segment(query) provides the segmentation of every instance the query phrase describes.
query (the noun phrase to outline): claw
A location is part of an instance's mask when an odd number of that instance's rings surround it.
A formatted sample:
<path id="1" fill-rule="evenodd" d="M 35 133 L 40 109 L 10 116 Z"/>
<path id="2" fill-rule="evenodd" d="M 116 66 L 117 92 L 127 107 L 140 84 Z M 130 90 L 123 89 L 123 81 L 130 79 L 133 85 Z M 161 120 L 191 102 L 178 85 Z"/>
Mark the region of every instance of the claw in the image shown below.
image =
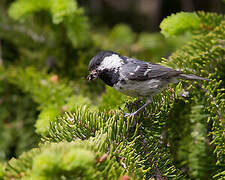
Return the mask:
<path id="1" fill-rule="evenodd" d="M 125 113 L 124 117 L 132 118 L 135 114 L 136 113 Z M 130 127 L 135 129 L 136 125 L 136 118 L 134 118 L 133 121 L 132 125 Z"/>
<path id="2" fill-rule="evenodd" d="M 124 117 L 129 117 L 130 118 L 136 114 L 134 113 L 125 113 Z"/>
<path id="3" fill-rule="evenodd" d="M 129 117 L 129 118 L 135 115 L 142 110 L 149 104 L 150 104 L 152 100 L 151 97 L 148 97 L 145 104 L 136 111 L 132 113 L 125 113 L 125 117 Z"/>

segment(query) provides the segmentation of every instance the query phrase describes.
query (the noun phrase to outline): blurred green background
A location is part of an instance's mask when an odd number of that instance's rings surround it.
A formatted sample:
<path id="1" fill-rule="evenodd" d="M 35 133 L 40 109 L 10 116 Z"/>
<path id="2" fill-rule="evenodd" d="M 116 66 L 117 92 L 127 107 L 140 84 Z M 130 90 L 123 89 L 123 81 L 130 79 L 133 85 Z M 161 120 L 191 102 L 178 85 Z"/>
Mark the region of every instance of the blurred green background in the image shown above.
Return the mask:
<path id="1" fill-rule="evenodd" d="M 124 100 L 122 95 L 109 88 L 105 91 L 105 85 L 100 81 L 91 84 L 84 79 L 88 73 L 87 67 L 90 60 L 99 50 L 112 50 L 128 56 L 133 56 L 148 61 L 157 62 L 161 61 L 161 57 L 168 57 L 176 48 L 181 46 L 192 38 L 189 34 L 166 39 L 159 32 L 159 25 L 163 18 L 173 13 L 181 11 L 194 11 L 199 10 L 212 11 L 222 13 L 224 10 L 224 3 L 219 0 L 200 0 L 196 1 L 178 0 L 169 1 L 165 0 L 99 0 L 75 1 L 69 0 L 56 3 L 49 1 L 49 4 L 42 0 L 38 1 L 32 0 L 20 0 L 16 1 L 8 0 L 1 0 L 0 5 L 0 65 L 9 68 L 8 75 L 0 74 L 0 126 L 1 130 L 0 135 L 1 139 L 0 146 L 0 159 L 5 160 L 18 156 L 21 152 L 37 145 L 38 137 L 35 133 L 34 125 L 42 108 L 40 107 L 42 95 L 47 91 L 44 87 L 40 90 L 40 85 L 35 86 L 35 82 L 28 81 L 35 81 L 35 73 L 42 72 L 43 79 L 43 83 L 54 83 L 52 84 L 66 83 L 65 87 L 59 87 L 59 89 L 67 88 L 71 92 L 66 94 L 70 96 L 73 94 L 84 96 L 80 98 L 81 104 L 99 104 L 101 109 L 114 107 Z M 57 101 L 65 95 L 60 95 L 52 100 L 54 105 L 63 111 L 68 111 L 69 107 Z M 23 70 L 32 67 L 36 69 L 31 72 L 24 73 Z M 119 98 L 111 98 L 107 97 L 107 91 L 113 91 L 113 97 Z M 16 78 L 20 78 L 25 83 L 32 83 L 28 88 Z M 47 113 L 53 117 L 57 112 L 48 111 Z M 43 101 L 51 99 L 51 97 L 44 97 Z M 29 76 L 27 82 L 23 76 Z M 56 96 L 53 91 L 49 96 Z M 38 97 L 36 91 L 41 91 Z M 44 82 L 47 77 L 49 81 Z M 106 106 L 107 103 L 112 105 Z M 37 96 L 33 98 L 31 96 Z"/>
<path id="2" fill-rule="evenodd" d="M 4 162 L 19 155 L 23 152 L 37 146 L 40 141 L 40 135 L 46 134 L 50 121 L 63 112 L 70 111 L 77 106 L 84 105 L 92 109 L 98 109 L 109 112 L 113 109 L 118 108 L 127 98 L 123 95 L 106 86 L 99 80 L 93 83 L 87 82 L 86 77 L 88 73 L 88 64 L 91 58 L 100 50 L 110 50 L 118 52 L 123 55 L 135 57 L 147 61 L 160 62 L 162 57 L 167 58 L 178 48 L 192 40 L 192 34 L 187 33 L 174 37 L 165 38 L 160 32 L 159 25 L 162 20 L 173 13 L 184 11 L 189 12 L 203 10 L 209 12 L 225 13 L 225 3 L 220 0 L 118 0 L 48 0 L 0 0 L 0 7 L 0 161 Z M 184 156 L 185 152 L 179 152 L 178 156 Z M 177 112 L 184 113 L 177 106 Z M 180 102 L 182 107 L 186 106 Z"/>

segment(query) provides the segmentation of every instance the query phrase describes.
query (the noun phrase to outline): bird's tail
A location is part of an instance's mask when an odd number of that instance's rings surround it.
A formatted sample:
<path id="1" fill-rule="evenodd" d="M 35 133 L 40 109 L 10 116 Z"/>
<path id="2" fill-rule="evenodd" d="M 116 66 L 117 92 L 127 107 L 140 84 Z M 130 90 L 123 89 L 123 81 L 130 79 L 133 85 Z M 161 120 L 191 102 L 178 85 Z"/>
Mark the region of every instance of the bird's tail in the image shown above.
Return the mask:
<path id="1" fill-rule="evenodd" d="M 195 75 L 189 74 L 180 74 L 179 77 L 184 79 L 191 80 L 201 80 L 212 81 L 209 79 L 200 77 Z"/>

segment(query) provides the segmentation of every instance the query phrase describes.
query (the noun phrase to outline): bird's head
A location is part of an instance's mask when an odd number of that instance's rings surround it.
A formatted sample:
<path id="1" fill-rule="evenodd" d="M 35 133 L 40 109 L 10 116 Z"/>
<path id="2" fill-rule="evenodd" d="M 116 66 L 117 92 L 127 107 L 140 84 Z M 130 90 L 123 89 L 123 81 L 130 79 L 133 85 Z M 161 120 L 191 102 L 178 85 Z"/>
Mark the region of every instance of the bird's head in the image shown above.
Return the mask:
<path id="1" fill-rule="evenodd" d="M 92 58 L 89 64 L 89 75 L 87 76 L 87 80 L 94 80 L 96 79 L 105 72 L 113 70 L 118 68 L 123 64 L 123 60 L 120 55 L 112 51 L 100 51 L 97 55 Z"/>

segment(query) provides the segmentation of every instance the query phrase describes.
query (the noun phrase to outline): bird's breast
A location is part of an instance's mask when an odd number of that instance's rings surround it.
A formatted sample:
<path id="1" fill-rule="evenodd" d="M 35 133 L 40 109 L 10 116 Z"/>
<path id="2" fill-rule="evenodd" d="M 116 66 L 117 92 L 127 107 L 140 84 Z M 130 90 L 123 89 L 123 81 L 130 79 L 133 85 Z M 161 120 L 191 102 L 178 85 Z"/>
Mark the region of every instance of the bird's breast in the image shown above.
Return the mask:
<path id="1" fill-rule="evenodd" d="M 135 97 L 142 96 L 150 96 L 156 93 L 161 90 L 161 89 L 164 85 L 161 80 L 157 79 L 150 79 L 152 80 L 140 81 L 134 81 L 130 80 L 124 81 L 118 81 L 113 87 L 118 91 L 130 96 L 137 96 Z"/>

